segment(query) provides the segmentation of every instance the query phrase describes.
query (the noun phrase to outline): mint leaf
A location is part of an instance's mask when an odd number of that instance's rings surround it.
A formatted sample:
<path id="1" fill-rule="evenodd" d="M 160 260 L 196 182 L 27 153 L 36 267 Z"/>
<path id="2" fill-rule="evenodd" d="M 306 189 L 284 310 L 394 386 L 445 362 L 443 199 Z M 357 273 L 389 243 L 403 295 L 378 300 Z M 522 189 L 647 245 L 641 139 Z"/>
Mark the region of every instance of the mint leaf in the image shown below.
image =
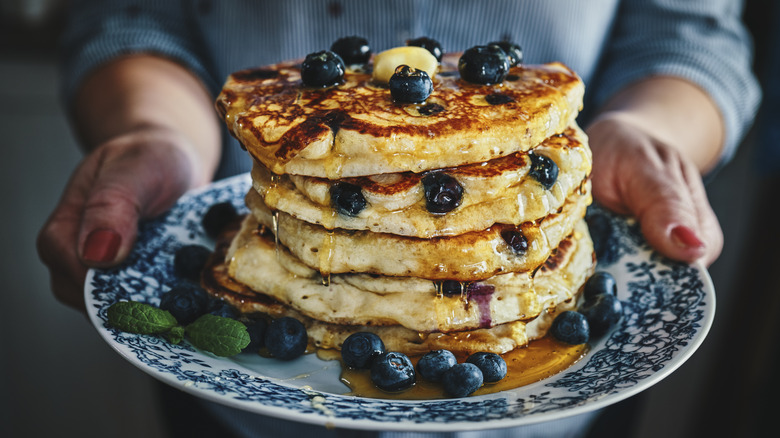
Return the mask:
<path id="1" fill-rule="evenodd" d="M 241 352 L 250 342 L 250 338 L 248 333 L 244 324 L 234 319 L 217 316 L 210 314 L 204 314 L 186 327 L 186 332 L 191 343 L 197 348 L 208 351 L 218 356 L 232 356 Z"/>
<path id="2" fill-rule="evenodd" d="M 164 334 L 165 338 L 172 344 L 177 344 L 181 342 L 184 338 L 185 330 L 183 327 L 176 325 L 178 326 L 173 327 L 170 331 Z"/>
<path id="3" fill-rule="evenodd" d="M 112 304 L 107 310 L 108 324 L 123 331 L 140 334 L 158 334 L 167 332 L 179 324 L 171 313 L 165 310 L 143 303 L 131 301 L 124 301 Z"/>

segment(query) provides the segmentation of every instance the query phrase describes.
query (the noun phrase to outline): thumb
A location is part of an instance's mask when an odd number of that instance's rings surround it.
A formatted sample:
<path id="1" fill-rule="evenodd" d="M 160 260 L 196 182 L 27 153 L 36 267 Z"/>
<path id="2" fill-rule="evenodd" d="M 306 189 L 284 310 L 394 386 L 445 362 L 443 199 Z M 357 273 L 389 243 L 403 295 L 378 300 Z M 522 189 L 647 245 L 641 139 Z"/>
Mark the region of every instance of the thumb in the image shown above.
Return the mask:
<path id="1" fill-rule="evenodd" d="M 624 197 L 627 206 L 637 217 L 643 233 L 649 244 L 662 254 L 673 259 L 691 263 L 704 258 L 713 250 L 712 246 L 717 243 L 717 238 L 709 235 L 713 231 L 702 226 L 706 221 L 701 220 L 699 208 L 700 202 L 694 199 L 691 189 L 688 184 L 691 178 L 698 178 L 698 173 L 691 175 L 680 162 L 677 168 L 667 167 L 667 174 L 646 174 L 641 178 L 634 179 L 635 186 L 631 191 L 632 195 Z"/>
<path id="2" fill-rule="evenodd" d="M 86 196 L 78 239 L 79 255 L 85 265 L 93 267 L 105 267 L 114 265 L 125 259 L 130 252 L 136 239 L 139 220 L 153 217 L 167 210 L 190 186 L 192 172 L 191 161 L 177 147 L 146 143 L 138 144 L 120 140 L 99 149 L 98 165 L 91 189 Z"/>

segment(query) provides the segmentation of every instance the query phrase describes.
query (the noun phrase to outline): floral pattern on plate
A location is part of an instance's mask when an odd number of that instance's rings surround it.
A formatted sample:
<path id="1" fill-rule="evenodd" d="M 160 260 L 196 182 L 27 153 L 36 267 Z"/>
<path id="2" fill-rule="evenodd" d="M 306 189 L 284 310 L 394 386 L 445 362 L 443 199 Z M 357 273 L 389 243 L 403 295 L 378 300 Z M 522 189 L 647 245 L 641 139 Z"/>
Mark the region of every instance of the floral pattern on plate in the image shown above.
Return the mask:
<path id="1" fill-rule="evenodd" d="M 243 197 L 251 185 L 249 175 L 240 175 L 185 195 L 169 212 L 140 226 L 136 248 L 124 265 L 114 269 L 90 271 L 84 291 L 91 320 L 103 338 L 128 361 L 158 379 L 197 396 L 243 410 L 303 422 L 349 428 L 397 430 L 448 431 L 516 426 L 579 414 L 615 403 L 652 386 L 685 362 L 703 341 L 714 317 L 715 297 L 711 281 L 704 268 L 671 262 L 651 251 L 642 239 L 637 224 L 592 205 L 587 216 L 601 262 L 598 267 L 615 275 L 624 314 L 617 328 L 605 338 L 594 343 L 588 355 L 568 370 L 534 384 L 496 394 L 458 399 L 418 401 L 379 400 L 341 395 L 347 391 L 338 381 L 339 364 L 308 355 L 289 364 L 246 354 L 224 359 L 195 349 L 185 341 L 173 346 L 161 337 L 136 335 L 119 331 L 106 324 L 106 309 L 117 300 L 135 300 L 158 306 L 160 296 L 176 282 L 172 267 L 173 254 L 182 245 L 195 243 L 214 246 L 201 227 L 201 218 L 212 204 L 229 201 L 244 213 Z"/>

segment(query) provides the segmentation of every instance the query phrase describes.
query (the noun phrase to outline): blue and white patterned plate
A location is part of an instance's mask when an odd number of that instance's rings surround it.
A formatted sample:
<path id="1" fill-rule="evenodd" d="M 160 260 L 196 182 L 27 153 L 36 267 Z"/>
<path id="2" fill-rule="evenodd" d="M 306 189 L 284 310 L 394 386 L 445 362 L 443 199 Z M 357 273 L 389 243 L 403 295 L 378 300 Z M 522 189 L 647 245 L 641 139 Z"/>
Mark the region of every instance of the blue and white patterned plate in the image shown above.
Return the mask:
<path id="1" fill-rule="evenodd" d="M 159 297 L 175 283 L 172 267 L 173 254 L 181 245 L 193 243 L 214 244 L 203 232 L 199 220 L 212 204 L 228 201 L 244 211 L 243 198 L 250 185 L 249 175 L 241 175 L 186 195 L 165 215 L 141 225 L 137 246 L 125 265 L 113 270 L 89 271 L 85 293 L 90 320 L 107 342 L 128 361 L 161 381 L 202 398 L 247 411 L 302 422 L 348 428 L 388 430 L 445 431 L 508 427 L 557 419 L 601 408 L 645 390 L 675 370 L 692 355 L 705 338 L 714 316 L 715 298 L 711 280 L 704 268 L 673 263 L 648 250 L 636 225 L 593 207 L 588 215 L 597 249 L 604 254 L 599 268 L 611 272 L 618 280 L 619 298 L 624 302 L 624 315 L 617 329 L 593 346 L 587 356 L 568 370 L 537 383 L 496 394 L 452 400 L 394 401 L 342 396 L 348 389 L 339 382 L 339 362 L 321 360 L 310 354 L 288 364 L 246 353 L 222 359 L 183 343 L 173 345 L 159 337 L 127 334 L 106 325 L 106 309 L 117 300 L 134 300 L 159 305 Z"/>

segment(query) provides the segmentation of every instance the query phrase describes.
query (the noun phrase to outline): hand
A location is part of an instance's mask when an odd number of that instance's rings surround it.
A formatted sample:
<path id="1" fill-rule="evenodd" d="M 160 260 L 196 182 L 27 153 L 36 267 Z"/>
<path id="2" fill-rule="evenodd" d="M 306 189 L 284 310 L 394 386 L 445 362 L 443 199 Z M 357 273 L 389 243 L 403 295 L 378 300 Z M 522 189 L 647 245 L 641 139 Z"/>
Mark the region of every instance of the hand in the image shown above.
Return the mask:
<path id="1" fill-rule="evenodd" d="M 157 216 L 168 209 L 193 183 L 193 159 L 186 151 L 191 149 L 186 145 L 187 139 L 169 130 L 158 128 L 143 128 L 110 140 L 98 146 L 78 166 L 64 190 L 61 200 L 38 235 L 37 245 L 39 256 L 50 270 L 52 291 L 60 301 L 80 310 L 85 311 L 83 292 L 85 278 L 88 268 L 115 266 L 127 257 L 136 238 L 138 220 Z"/>
<path id="2" fill-rule="evenodd" d="M 719 256 L 723 245 L 723 234 L 717 219 L 708 201 L 698 168 L 675 149 L 657 139 L 642 127 L 632 123 L 630 119 L 608 116 L 597 119 L 587 130 L 593 154 L 593 191 L 595 200 L 605 207 L 618 213 L 633 215 L 639 221 L 643 235 L 651 245 L 662 254 L 672 259 L 685 262 L 701 261 L 708 266 Z"/>

